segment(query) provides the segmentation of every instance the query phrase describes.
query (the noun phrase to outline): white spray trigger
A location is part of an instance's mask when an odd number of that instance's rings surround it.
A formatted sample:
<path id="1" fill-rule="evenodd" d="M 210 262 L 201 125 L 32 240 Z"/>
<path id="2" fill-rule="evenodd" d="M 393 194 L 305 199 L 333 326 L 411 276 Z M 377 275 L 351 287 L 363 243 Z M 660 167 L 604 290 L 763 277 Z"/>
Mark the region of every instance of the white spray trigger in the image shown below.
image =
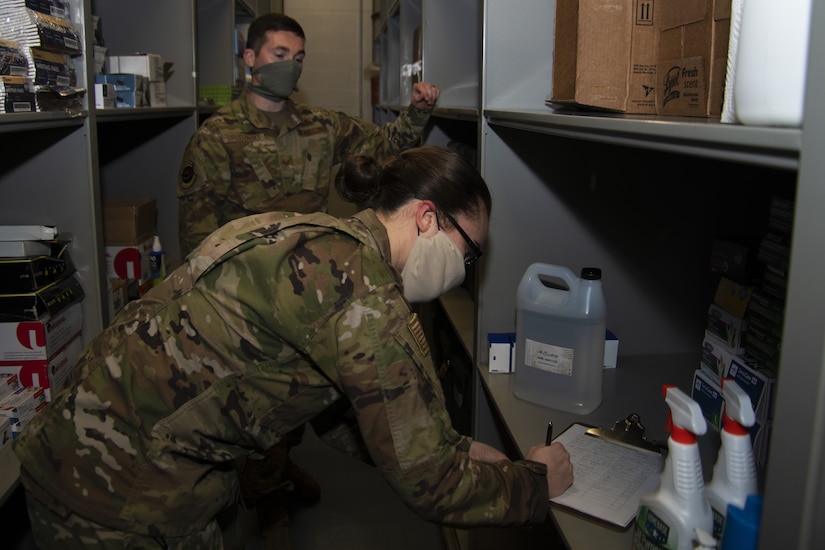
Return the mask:
<path id="1" fill-rule="evenodd" d="M 722 382 L 723 387 L 724 411 L 725 416 L 729 417 L 744 427 L 751 427 L 755 422 L 755 415 L 750 397 L 733 379 L 725 378 Z"/>
<path id="2" fill-rule="evenodd" d="M 702 435 L 706 433 L 707 427 L 706 421 L 702 413 L 700 405 L 677 387 L 673 386 L 667 388 L 665 398 L 666 404 L 670 407 L 672 423 L 677 426 L 695 435 Z"/>

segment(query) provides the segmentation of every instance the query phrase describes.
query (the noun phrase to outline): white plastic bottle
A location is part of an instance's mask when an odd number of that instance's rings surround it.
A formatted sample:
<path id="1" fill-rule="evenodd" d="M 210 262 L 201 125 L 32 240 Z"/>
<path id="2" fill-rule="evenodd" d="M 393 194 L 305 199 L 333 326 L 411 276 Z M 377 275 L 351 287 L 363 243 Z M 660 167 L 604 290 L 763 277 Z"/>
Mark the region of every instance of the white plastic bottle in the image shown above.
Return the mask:
<path id="1" fill-rule="evenodd" d="M 164 279 L 166 274 L 165 261 L 165 254 L 162 248 L 159 236 L 155 235 L 153 240 L 152 249 L 149 255 L 150 273 L 153 286 L 157 286 Z"/>
<path id="2" fill-rule="evenodd" d="M 696 530 L 700 529 L 708 533 L 712 532 L 713 522 L 710 506 L 704 495 L 704 480 L 696 435 L 703 435 L 708 428 L 699 404 L 675 386 L 664 386 L 665 400 L 670 409 L 669 427 L 671 432 L 668 442 L 669 453 L 666 459 L 659 489 L 641 498 L 634 530 L 633 549 L 658 548 L 672 550 L 693 550 L 696 543 Z"/>
<path id="3" fill-rule="evenodd" d="M 745 125 L 758 125 L 799 127 L 803 119 L 812 0 L 745 0 L 742 6 L 740 29 L 735 66 L 734 99 L 736 118 Z"/>
<path id="4" fill-rule="evenodd" d="M 748 428 L 755 423 L 755 416 L 750 398 L 732 378 L 722 380 L 724 404 L 723 423 L 721 434 L 721 445 L 711 481 L 705 489 L 705 495 L 711 506 L 714 521 L 713 536 L 721 541 L 729 503 L 744 510 L 747 497 L 757 493 L 757 477 L 752 445 Z"/>
<path id="5" fill-rule="evenodd" d="M 528 267 L 518 287 L 517 296 L 514 396 L 544 406 L 576 414 L 587 415 L 601 405 L 603 390 L 604 352 L 607 309 L 603 292 L 600 268 L 584 267 L 579 278 L 567 267 L 541 263 L 534 263 Z"/>

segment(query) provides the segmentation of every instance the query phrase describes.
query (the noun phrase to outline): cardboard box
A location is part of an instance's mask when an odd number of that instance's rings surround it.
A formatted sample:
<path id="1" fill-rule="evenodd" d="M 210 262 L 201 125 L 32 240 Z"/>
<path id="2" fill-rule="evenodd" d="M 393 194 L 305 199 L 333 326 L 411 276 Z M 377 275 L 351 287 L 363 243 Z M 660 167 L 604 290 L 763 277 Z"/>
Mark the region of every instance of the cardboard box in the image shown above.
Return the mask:
<path id="1" fill-rule="evenodd" d="M 657 61 L 657 114 L 720 118 L 724 96 L 731 14 L 732 0 L 660 0 L 656 3 L 659 34 Z"/>
<path id="2" fill-rule="evenodd" d="M 116 246 L 105 246 L 105 261 L 108 278 L 117 278 L 129 280 L 136 280 L 138 285 L 138 297 L 147 291 L 151 285 L 151 274 L 149 258 L 152 247 L 153 238 L 151 237 L 136 245 Z"/>
<path id="3" fill-rule="evenodd" d="M 77 333 L 65 346 L 45 360 L 22 361 L 18 362 L 0 361 L 0 375 L 17 375 L 21 387 L 44 388 L 46 401 L 50 402 L 52 398 L 64 385 L 68 377 L 83 349 L 81 333 Z"/>
<path id="4" fill-rule="evenodd" d="M 26 292 L 39 289 L 69 275 L 76 270 L 69 253 L 69 243 L 65 241 L 50 246 L 50 251 L 48 255 L 29 256 L 13 258 L 0 258 L 0 287 L 2 294 L 17 292 Z"/>
<path id="5" fill-rule="evenodd" d="M 129 73 L 141 75 L 148 78 L 151 81 L 165 81 L 164 60 L 160 55 L 148 53 L 144 54 L 109 56 L 107 60 L 107 73 L 111 74 L 116 73 Z"/>
<path id="6" fill-rule="evenodd" d="M 606 332 L 603 367 L 608 368 L 616 368 L 617 364 L 619 340 L 617 336 L 608 329 Z"/>
<path id="7" fill-rule="evenodd" d="M 13 437 L 29 423 L 34 417 L 34 415 L 45 407 L 47 403 L 45 395 L 45 390 L 42 388 L 22 387 L 13 394 L 1 400 L 0 401 L 0 417 L 4 417 L 8 418 L 12 426 L 13 432 Z"/>
<path id="8" fill-rule="evenodd" d="M 694 373 L 694 377 L 691 392 L 691 398 L 699 404 L 702 411 L 703 415 L 710 424 L 718 429 L 721 428 L 724 402 L 721 385 L 715 374 L 710 373 L 703 369 L 697 369 Z"/>
<path id="9" fill-rule="evenodd" d="M 0 322 L 0 365 L 19 365 L 21 361 L 30 361 L 47 360 L 54 355 L 83 330 L 83 316 L 82 303 L 78 302 L 53 315 L 40 320 L 7 322 Z"/>
<path id="10" fill-rule="evenodd" d="M 116 93 L 114 84 L 102 83 L 95 83 L 95 107 L 99 109 L 108 109 L 115 108 L 115 99 Z"/>
<path id="11" fill-rule="evenodd" d="M 133 199 L 125 198 L 105 199 L 103 207 L 104 235 L 104 241 L 106 246 L 135 246 L 154 236 L 156 219 L 156 201 L 151 198 L 137 198 Z"/>
<path id="12" fill-rule="evenodd" d="M 726 377 L 733 379 L 749 396 L 758 420 L 765 422 L 773 419 L 773 403 L 776 380 L 776 374 L 769 370 L 746 364 L 734 359 L 729 366 Z"/>
<path id="13" fill-rule="evenodd" d="M 710 304 L 708 312 L 706 330 L 720 338 L 731 350 L 738 354 L 744 350 L 744 338 L 747 328 L 747 320 L 736 316 L 728 312 L 715 304 Z"/>
<path id="14" fill-rule="evenodd" d="M 167 106 L 166 91 L 166 82 L 148 82 L 148 103 L 150 107 L 163 107 Z"/>
<path id="15" fill-rule="evenodd" d="M 40 321 L 56 314 L 69 306 L 82 300 L 85 295 L 81 285 L 74 275 L 69 276 L 54 282 L 34 291 L 5 294 L 0 294 L 0 322 Z"/>
<path id="16" fill-rule="evenodd" d="M 0 399 L 1 399 L 13 393 L 21 387 L 18 376 L 13 373 L 0 373 Z"/>
<path id="17" fill-rule="evenodd" d="M 552 102 L 629 113 L 652 114 L 656 112 L 655 90 L 656 78 L 656 50 L 657 24 L 654 18 L 654 0 L 557 0 L 554 47 Z"/>

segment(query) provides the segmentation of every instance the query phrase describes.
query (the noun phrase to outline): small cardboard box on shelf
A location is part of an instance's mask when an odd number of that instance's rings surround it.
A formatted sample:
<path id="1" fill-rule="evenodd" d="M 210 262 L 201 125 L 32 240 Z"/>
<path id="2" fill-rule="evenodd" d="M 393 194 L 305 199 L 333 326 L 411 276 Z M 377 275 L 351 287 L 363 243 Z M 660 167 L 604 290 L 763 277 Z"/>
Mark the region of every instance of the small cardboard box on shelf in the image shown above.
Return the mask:
<path id="1" fill-rule="evenodd" d="M 652 114 L 656 112 L 655 90 L 656 68 L 656 34 L 658 27 L 654 18 L 653 0 L 556 0 L 556 13 L 551 103 L 571 105 L 638 114 Z"/>
<path id="2" fill-rule="evenodd" d="M 659 34 L 657 61 L 657 114 L 682 116 L 721 117 L 726 76 L 732 0 L 679 0 L 656 3 Z"/>

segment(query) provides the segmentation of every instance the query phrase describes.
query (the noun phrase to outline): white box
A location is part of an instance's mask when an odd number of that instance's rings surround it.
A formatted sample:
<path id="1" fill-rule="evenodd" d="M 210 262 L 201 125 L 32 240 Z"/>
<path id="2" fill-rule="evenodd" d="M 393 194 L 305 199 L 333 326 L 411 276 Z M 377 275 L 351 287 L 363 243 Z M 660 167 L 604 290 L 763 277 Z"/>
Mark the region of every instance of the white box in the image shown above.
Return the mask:
<path id="1" fill-rule="evenodd" d="M 66 345 L 46 360 L 22 361 L 16 364 L 12 362 L 0 362 L 0 376 L 7 375 L 13 375 L 17 377 L 20 386 L 41 388 L 45 390 L 46 401 L 51 401 L 53 397 L 64 385 L 68 377 L 83 349 L 81 333 L 77 333 Z"/>
<path id="2" fill-rule="evenodd" d="M 0 373 L 0 399 L 2 399 L 18 390 L 20 387 L 19 377 L 13 373 L 8 373 L 4 374 Z"/>
<path id="3" fill-rule="evenodd" d="M 107 59 L 107 72 L 111 74 L 114 73 L 129 73 L 142 75 L 146 77 L 151 81 L 164 81 L 164 60 L 160 55 L 148 53 L 146 54 L 111 56 Z"/>
<path id="4" fill-rule="evenodd" d="M 153 238 L 151 237 L 139 245 L 133 246 L 105 246 L 105 257 L 107 276 L 111 278 L 127 279 L 137 279 L 142 293 L 145 285 L 150 284 L 151 278 L 149 259 L 149 254 L 152 248 Z"/>
<path id="5" fill-rule="evenodd" d="M 619 340 L 617 336 L 608 329 L 606 333 L 604 353 L 604 359 L 603 366 L 606 368 L 616 368 L 617 364 Z"/>
<path id="6" fill-rule="evenodd" d="M 490 373 L 507 373 L 511 372 L 511 368 L 513 356 L 513 352 L 515 337 L 515 333 L 488 333 L 489 353 L 489 362 L 488 367 Z"/>
<path id="7" fill-rule="evenodd" d="M 0 401 L 0 417 L 6 416 L 12 425 L 13 434 L 18 430 L 17 423 L 20 429 L 24 428 L 34 415 L 47 405 L 46 397 L 44 388 L 22 387 L 13 394 Z"/>
<path id="8" fill-rule="evenodd" d="M 115 99 L 116 93 L 114 84 L 102 83 L 95 83 L 95 107 L 99 109 L 109 109 L 115 107 Z"/>
<path id="9" fill-rule="evenodd" d="M 72 338 L 82 331 L 83 321 L 82 303 L 78 302 L 44 319 L 0 323 L 0 365 L 17 365 L 22 361 L 28 361 L 47 360 L 59 350 L 63 348 Z"/>

